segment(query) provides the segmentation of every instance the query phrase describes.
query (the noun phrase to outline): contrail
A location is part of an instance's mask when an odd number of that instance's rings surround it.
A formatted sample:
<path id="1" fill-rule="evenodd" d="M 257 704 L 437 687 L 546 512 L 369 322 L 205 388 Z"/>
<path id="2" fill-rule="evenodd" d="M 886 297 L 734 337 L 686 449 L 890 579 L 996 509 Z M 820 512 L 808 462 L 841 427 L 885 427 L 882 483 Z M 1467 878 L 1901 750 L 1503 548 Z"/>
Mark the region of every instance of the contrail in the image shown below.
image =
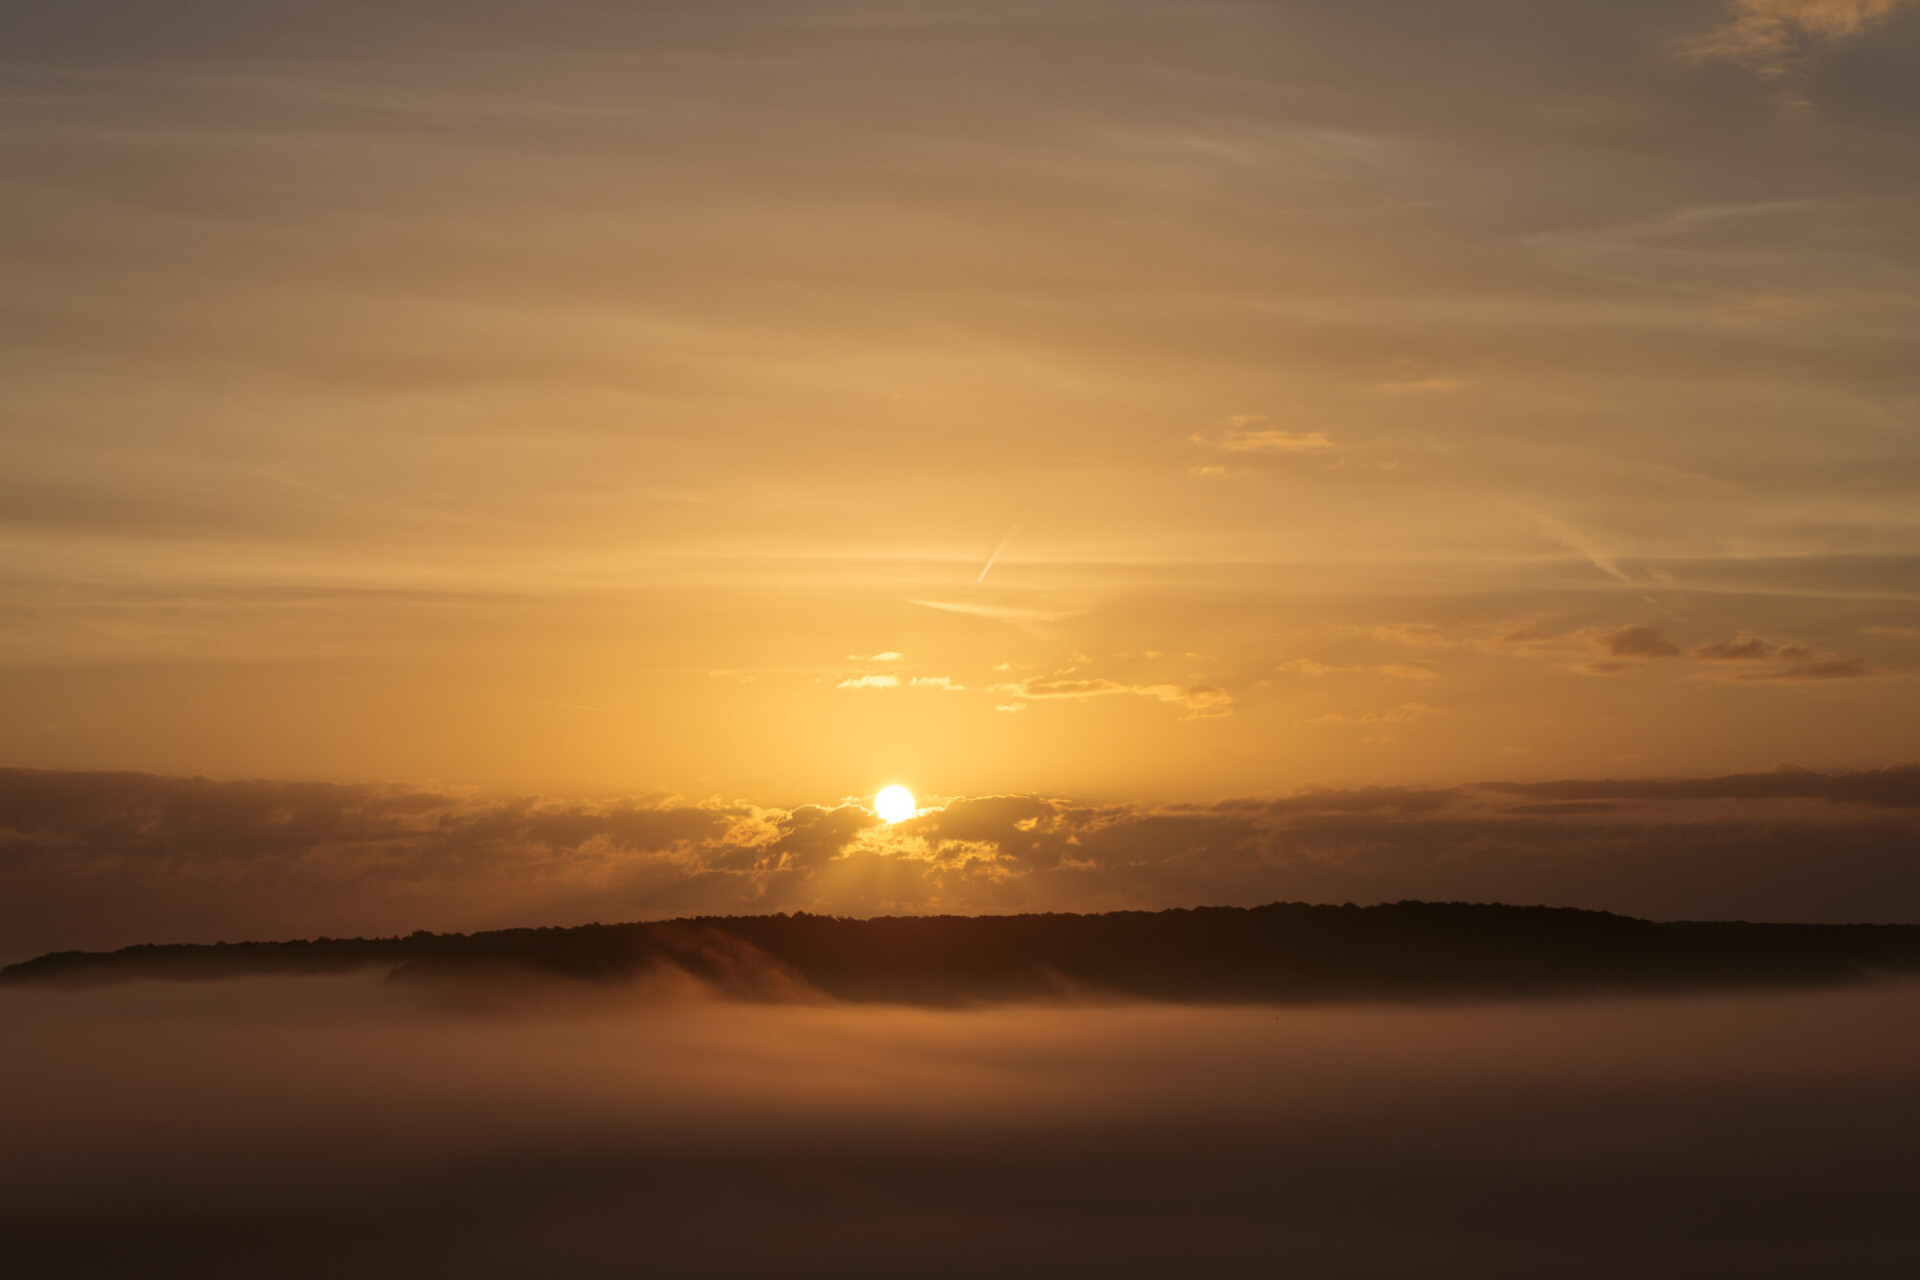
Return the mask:
<path id="1" fill-rule="evenodd" d="M 953 613 L 987 618 L 1020 626 L 1028 624 L 1052 623 L 1073 615 L 1066 612 L 973 603 L 917 599 L 909 601 L 912 605 Z"/>
<path id="2" fill-rule="evenodd" d="M 1536 521 L 1551 536 L 1582 555 L 1597 569 L 1623 583 L 1631 583 L 1632 579 L 1623 571 L 1614 557 L 1597 549 L 1591 542 L 1558 520 L 1521 505 L 1510 503 L 1506 505 Z"/>
<path id="3" fill-rule="evenodd" d="M 981 585 L 1000 554 L 1025 520 L 1028 511 L 1024 510 L 1007 529 L 992 551 L 976 580 L 975 587 Z"/>

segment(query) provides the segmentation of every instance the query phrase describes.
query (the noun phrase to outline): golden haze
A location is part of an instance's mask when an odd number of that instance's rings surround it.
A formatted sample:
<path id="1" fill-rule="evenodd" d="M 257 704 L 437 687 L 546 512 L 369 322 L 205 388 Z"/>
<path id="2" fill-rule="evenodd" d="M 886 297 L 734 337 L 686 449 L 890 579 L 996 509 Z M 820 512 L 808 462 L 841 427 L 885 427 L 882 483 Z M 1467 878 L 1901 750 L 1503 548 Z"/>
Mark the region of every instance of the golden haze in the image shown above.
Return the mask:
<path id="1" fill-rule="evenodd" d="M 538 22 L 509 8 L 73 4 L 6 16 L 0 208 L 7 464 L 0 488 L 0 758 L 23 765 L 464 783 L 569 794 L 668 790 L 789 804 L 862 794 L 897 776 L 944 795 L 1025 792 L 1158 802 L 1341 785 L 1874 766 L 1912 756 L 1920 622 L 1914 196 L 1913 6 L 1743 4 L 1540 6 L 1497 24 L 1423 4 L 1227 8 L 1195 23 L 1184 7 L 543 5 Z"/>

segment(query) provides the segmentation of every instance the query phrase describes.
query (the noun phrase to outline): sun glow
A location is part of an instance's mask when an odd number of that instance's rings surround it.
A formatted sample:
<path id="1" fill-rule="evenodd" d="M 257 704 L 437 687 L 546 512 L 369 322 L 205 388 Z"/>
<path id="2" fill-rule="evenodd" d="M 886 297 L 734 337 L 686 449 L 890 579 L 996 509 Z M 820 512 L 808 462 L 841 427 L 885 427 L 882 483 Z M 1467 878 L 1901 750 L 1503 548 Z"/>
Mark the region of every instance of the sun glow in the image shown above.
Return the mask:
<path id="1" fill-rule="evenodd" d="M 875 812 L 888 823 L 897 823 L 914 816 L 917 810 L 915 798 L 906 787 L 898 785 L 891 785 L 882 789 L 875 798 Z"/>

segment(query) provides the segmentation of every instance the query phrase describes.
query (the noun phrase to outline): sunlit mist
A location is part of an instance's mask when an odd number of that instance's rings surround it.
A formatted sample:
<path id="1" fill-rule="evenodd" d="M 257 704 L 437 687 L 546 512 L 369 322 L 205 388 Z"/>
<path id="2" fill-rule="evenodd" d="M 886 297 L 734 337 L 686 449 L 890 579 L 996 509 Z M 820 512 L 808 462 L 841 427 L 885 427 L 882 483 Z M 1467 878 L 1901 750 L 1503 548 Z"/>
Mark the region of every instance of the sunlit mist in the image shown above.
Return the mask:
<path id="1" fill-rule="evenodd" d="M 1439 1008 L 1229 1009 L 1044 1004 L 941 1013 L 892 1008 L 723 1005 L 673 986 L 601 994 L 532 985 L 486 1002 L 350 978 L 134 986 L 60 994 L 0 993 L 0 1119 L 10 1138 L 0 1189 L 0 1238 L 25 1274 L 286 1274 L 285 1240 L 306 1258 L 357 1275 L 418 1275 L 418 1249 L 464 1256 L 473 1275 L 526 1275 L 564 1257 L 568 1274 L 632 1275 L 635 1258 L 679 1274 L 1058 1275 L 1094 1265 L 1101 1275 L 1268 1274 L 1277 1255 L 1313 1274 L 1377 1276 L 1501 1274 L 1643 1275 L 1647 1224 L 1687 1265 L 1655 1275 L 1782 1275 L 1781 1255 L 1819 1260 L 1811 1274 L 1893 1275 L 1913 1233 L 1899 1196 L 1913 1150 L 1887 1127 L 1910 1118 L 1920 1079 L 1920 1038 L 1888 1036 L 1920 1015 L 1912 984 L 1842 994 Z M 486 1205 L 485 1247 L 469 1252 L 477 1205 Z"/>

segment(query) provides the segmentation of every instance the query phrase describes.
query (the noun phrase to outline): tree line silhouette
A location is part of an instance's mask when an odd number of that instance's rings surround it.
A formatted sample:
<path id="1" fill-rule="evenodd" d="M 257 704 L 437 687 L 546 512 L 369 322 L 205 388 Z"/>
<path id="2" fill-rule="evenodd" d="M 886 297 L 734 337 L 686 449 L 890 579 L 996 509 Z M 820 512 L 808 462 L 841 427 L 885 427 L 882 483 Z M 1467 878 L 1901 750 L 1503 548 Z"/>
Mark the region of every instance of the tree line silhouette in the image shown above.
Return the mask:
<path id="1" fill-rule="evenodd" d="M 807 998 L 934 1003 L 1082 996 L 1232 1002 L 1516 996 L 1835 984 L 1883 973 L 1920 973 L 1920 926 L 1651 921 L 1581 909 L 1411 901 L 1365 907 L 1296 903 L 1095 914 L 846 918 L 796 913 L 438 934 L 422 930 L 400 937 L 135 946 L 112 952 L 56 952 L 0 970 L 0 984 L 345 973 L 385 965 L 392 980 L 468 979 L 520 973 L 604 984 L 662 971 L 682 971 L 731 996 L 753 999 Z"/>

